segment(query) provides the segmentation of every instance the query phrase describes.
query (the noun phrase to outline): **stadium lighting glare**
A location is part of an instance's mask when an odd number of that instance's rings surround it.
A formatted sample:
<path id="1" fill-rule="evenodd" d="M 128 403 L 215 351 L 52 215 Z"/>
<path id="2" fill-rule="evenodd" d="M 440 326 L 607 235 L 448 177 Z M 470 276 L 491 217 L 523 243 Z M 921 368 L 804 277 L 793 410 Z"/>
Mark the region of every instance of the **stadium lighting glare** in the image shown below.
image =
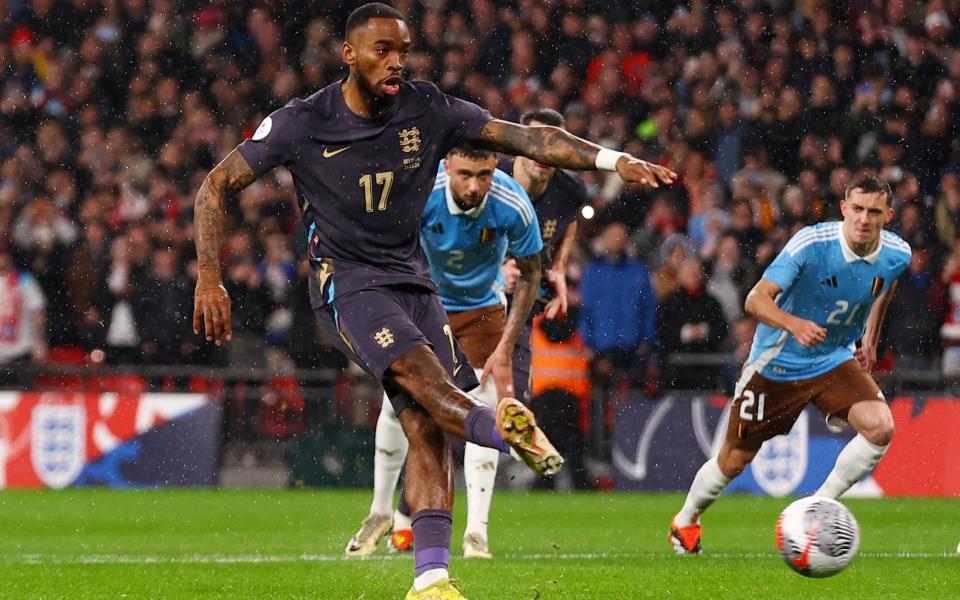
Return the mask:
<path id="1" fill-rule="evenodd" d="M 595 211 L 593 207 L 589 205 L 584 205 L 581 210 L 581 214 L 584 219 L 588 220 L 592 219 L 595 215 Z"/>

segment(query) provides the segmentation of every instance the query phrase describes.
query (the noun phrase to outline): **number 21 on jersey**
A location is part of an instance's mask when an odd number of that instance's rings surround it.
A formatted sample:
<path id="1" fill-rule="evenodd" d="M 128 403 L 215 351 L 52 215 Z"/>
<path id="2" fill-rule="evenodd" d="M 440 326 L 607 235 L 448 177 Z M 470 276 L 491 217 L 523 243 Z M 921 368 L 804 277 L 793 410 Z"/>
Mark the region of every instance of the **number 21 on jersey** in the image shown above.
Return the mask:
<path id="1" fill-rule="evenodd" d="M 850 310 L 850 303 L 844 300 L 837 300 L 836 303 L 837 308 L 828 315 L 827 322 L 829 324 L 838 325 L 842 323 L 847 326 L 851 325 L 858 312 L 863 305 L 861 304 L 854 304 L 851 312 Z M 850 312 L 849 316 L 844 321 L 843 317 L 849 310 Z"/>
<path id="2" fill-rule="evenodd" d="M 756 394 L 750 390 L 744 390 L 741 396 L 739 413 L 740 417 L 743 421 L 762 421 L 764 417 L 765 397 L 765 393 Z"/>

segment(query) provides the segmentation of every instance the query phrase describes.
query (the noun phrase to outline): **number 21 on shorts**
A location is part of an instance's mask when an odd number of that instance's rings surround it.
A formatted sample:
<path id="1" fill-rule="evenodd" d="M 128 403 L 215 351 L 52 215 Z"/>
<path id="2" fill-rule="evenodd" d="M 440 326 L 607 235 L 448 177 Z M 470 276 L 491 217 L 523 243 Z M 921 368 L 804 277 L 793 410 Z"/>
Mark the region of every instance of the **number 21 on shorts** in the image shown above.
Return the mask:
<path id="1" fill-rule="evenodd" d="M 764 417 L 765 393 L 756 394 L 750 390 L 744 390 L 741 397 L 739 414 L 742 421 L 762 421 Z"/>

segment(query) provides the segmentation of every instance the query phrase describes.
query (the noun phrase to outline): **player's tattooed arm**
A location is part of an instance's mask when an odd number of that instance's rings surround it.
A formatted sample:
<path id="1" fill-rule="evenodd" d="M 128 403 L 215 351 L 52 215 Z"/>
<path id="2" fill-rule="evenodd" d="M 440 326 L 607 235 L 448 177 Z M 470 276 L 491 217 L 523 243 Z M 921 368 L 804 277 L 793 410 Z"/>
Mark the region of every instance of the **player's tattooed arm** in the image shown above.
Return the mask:
<path id="1" fill-rule="evenodd" d="M 229 196 L 243 189 L 255 180 L 256 176 L 241 154 L 234 150 L 208 173 L 196 196 L 194 211 L 194 225 L 198 272 L 193 320 L 193 333 L 198 334 L 203 320 L 206 339 L 220 345 L 223 339 L 230 340 L 232 336 L 232 328 L 230 298 L 222 284 L 220 254 L 224 233 L 225 203 Z"/>
<path id="2" fill-rule="evenodd" d="M 876 362 L 878 344 L 885 317 L 897 287 L 897 281 L 894 281 L 888 289 L 876 301 L 872 307 L 866 323 L 860 346 L 855 353 L 855 357 L 864 369 L 869 373 Z"/>
<path id="3" fill-rule="evenodd" d="M 768 279 L 761 279 L 748 294 L 745 303 L 745 311 L 769 326 L 786 331 L 793 335 L 802 346 L 810 347 L 823 342 L 826 338 L 826 330 L 814 322 L 806 319 L 801 318 L 784 311 L 777 305 L 775 300 L 782 290 L 779 285 Z"/>
<path id="4" fill-rule="evenodd" d="M 240 153 L 234 150 L 209 172 L 202 184 L 195 199 L 194 224 L 196 234 L 195 239 L 198 261 L 198 269 L 201 279 L 211 279 L 219 282 L 221 277 L 220 250 L 223 239 L 224 206 L 227 197 L 243 189 L 255 180 L 255 175 Z"/>
<path id="5" fill-rule="evenodd" d="M 597 156 L 603 147 L 578 137 L 558 127 L 546 126 L 531 127 L 494 119 L 486 123 L 481 132 L 478 142 L 487 149 L 509 154 L 521 155 L 541 163 L 559 167 L 580 170 L 597 170 Z M 676 180 L 676 173 L 666 168 L 625 154 L 616 161 L 616 170 L 626 182 L 659 187 L 659 183 L 671 184 Z"/>
<path id="6" fill-rule="evenodd" d="M 532 309 L 541 280 L 541 265 L 539 253 L 529 256 L 516 259 L 519 275 L 504 332 L 497 346 L 484 365 L 480 383 L 485 382 L 488 376 L 493 376 L 499 397 L 513 397 L 512 362 L 512 354 L 521 332 Z"/>

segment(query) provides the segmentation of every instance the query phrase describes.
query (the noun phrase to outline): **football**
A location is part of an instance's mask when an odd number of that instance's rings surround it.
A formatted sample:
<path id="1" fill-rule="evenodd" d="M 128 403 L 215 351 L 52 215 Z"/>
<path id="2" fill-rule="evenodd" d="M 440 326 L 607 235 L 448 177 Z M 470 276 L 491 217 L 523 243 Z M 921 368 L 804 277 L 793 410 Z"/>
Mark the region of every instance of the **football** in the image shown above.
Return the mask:
<path id="1" fill-rule="evenodd" d="M 782 557 L 791 568 L 802 575 L 815 578 L 824 578 L 837 574 L 849 564 L 857 552 L 859 544 L 859 527 L 851 512 L 842 504 L 836 500 L 820 497 L 806 497 L 791 503 L 781 513 L 775 525 L 776 545 Z"/>

